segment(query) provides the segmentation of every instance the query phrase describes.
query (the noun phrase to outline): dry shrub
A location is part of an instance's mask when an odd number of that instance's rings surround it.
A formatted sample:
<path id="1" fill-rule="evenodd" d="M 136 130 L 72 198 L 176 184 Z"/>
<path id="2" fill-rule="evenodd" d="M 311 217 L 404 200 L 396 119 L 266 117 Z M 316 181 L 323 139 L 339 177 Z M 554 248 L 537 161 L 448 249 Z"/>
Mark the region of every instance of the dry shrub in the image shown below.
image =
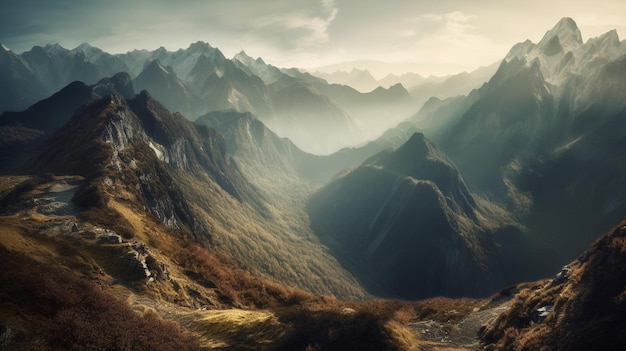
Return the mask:
<path id="1" fill-rule="evenodd" d="M 385 326 L 385 319 L 367 312 L 346 313 L 333 310 L 313 311 L 303 308 L 288 308 L 277 313 L 280 321 L 290 326 L 288 334 L 275 345 L 275 350 L 401 350 L 397 342 Z"/>
<path id="2" fill-rule="evenodd" d="M 162 320 L 153 313 L 139 314 L 135 312 L 124 302 L 103 291 L 100 287 L 71 271 L 55 266 L 42 264 L 22 256 L 11 253 L 0 247 L 0 279 L 1 293 L 5 306 L 10 306 L 15 318 L 22 319 L 31 329 L 22 331 L 23 335 L 12 347 L 16 349 L 54 350 L 199 350 L 198 342 L 192 337 L 182 332 L 174 322 Z"/>
<path id="3" fill-rule="evenodd" d="M 183 269 L 189 271 L 191 276 L 197 281 L 203 281 L 215 285 L 230 304 L 236 307 L 259 308 L 269 308 L 281 306 L 302 304 L 315 300 L 313 295 L 300 289 L 285 286 L 267 279 L 256 276 L 238 267 L 227 258 L 211 252 L 205 248 L 193 243 L 186 243 L 171 248 L 171 257 L 175 257 L 177 265 Z"/>

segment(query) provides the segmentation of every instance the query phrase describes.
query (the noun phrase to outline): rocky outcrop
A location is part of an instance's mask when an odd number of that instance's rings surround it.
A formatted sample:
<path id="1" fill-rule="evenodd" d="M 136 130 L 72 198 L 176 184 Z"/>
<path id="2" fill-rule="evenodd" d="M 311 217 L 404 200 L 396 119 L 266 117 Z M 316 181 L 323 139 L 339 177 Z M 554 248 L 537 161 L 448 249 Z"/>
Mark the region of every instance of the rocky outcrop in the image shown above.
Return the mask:
<path id="1" fill-rule="evenodd" d="M 511 302 L 511 307 L 481 331 L 480 336 L 488 350 L 622 350 L 626 341 L 626 319 L 624 313 L 626 306 L 626 221 L 622 221 L 619 225 L 593 243 L 587 252 L 565 267 L 551 280 L 522 284 Z"/>

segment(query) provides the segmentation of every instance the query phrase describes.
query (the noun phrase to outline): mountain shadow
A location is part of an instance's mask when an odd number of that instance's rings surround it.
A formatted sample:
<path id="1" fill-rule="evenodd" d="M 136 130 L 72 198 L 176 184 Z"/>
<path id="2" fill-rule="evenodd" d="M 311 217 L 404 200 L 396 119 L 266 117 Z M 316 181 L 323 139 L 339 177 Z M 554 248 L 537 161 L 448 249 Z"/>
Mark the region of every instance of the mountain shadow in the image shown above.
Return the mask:
<path id="1" fill-rule="evenodd" d="M 505 256 L 517 239 L 520 229 L 505 211 L 470 193 L 452 162 L 421 134 L 415 133 L 401 148 L 384 151 L 368 159 L 361 165 L 338 176 L 310 198 L 308 209 L 313 228 L 336 253 L 342 262 L 354 273 L 371 292 L 384 296 L 415 298 L 440 295 L 455 296 L 481 296 L 491 293 L 507 281 Z"/>

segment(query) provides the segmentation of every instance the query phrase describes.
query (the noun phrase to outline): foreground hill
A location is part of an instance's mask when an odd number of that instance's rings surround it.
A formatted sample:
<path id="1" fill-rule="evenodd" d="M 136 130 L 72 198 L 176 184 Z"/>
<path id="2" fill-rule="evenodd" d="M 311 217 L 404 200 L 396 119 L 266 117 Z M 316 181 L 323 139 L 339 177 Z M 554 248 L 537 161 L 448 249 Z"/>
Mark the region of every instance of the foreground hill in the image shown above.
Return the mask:
<path id="1" fill-rule="evenodd" d="M 336 252 L 344 264 L 354 272 L 367 287 L 378 294 L 406 298 L 411 298 L 440 295 L 457 296 L 475 296 L 489 294 L 506 282 L 506 264 L 503 259 L 518 230 L 505 212 L 470 194 L 454 165 L 421 134 L 415 134 L 399 149 L 384 151 L 366 160 L 363 164 L 340 175 L 311 197 L 308 208 L 313 227 Z"/>
<path id="2" fill-rule="evenodd" d="M 126 99 L 115 93 L 81 107 L 67 124 L 35 148 L 22 170 L 38 172 L 50 172 L 61 175 L 81 175 L 87 180 L 80 188 L 76 201 L 81 205 L 89 207 L 106 207 L 106 192 L 118 200 L 144 210 L 169 227 L 188 231 L 201 242 L 227 254 L 240 264 L 259 274 L 265 274 L 285 283 L 320 293 L 330 293 L 349 298 L 362 298 L 365 294 L 353 278 L 319 244 L 309 229 L 305 218 L 290 218 L 273 207 L 273 202 L 245 177 L 232 158 L 228 156 L 224 139 L 213 129 L 193 124 L 180 114 L 173 114 L 145 92 L 132 99 Z M 296 260 L 293 256 L 296 252 L 300 253 Z"/>
<path id="3" fill-rule="evenodd" d="M 626 326 L 626 320 L 624 312 L 626 308 L 626 271 L 625 267 L 626 235 L 626 222 L 623 222 L 593 243 L 590 248 L 574 261 L 567 265 L 552 279 L 539 282 L 522 288 L 513 300 L 511 308 L 481 331 L 481 337 L 488 345 L 488 350 L 591 350 L 622 350 L 626 340 L 626 336 L 623 331 Z"/>
<path id="4" fill-rule="evenodd" d="M 37 176 L 2 176 L 0 184 L 0 262 L 3 268 L 0 272 L 0 347 L 9 350 L 92 350 L 115 349 L 151 350 L 202 350 L 220 348 L 268 350 L 303 350 L 311 346 L 328 349 L 407 350 L 406 333 L 391 317 L 394 305 L 379 311 L 373 306 L 339 302 L 331 297 L 317 297 L 298 289 L 283 286 L 238 267 L 229 257 L 206 248 L 183 227 L 173 228 L 132 203 L 115 198 L 111 192 L 101 192 L 105 206 L 86 208 L 71 202 L 81 197 L 79 188 L 88 182 L 84 177 L 47 175 Z"/>

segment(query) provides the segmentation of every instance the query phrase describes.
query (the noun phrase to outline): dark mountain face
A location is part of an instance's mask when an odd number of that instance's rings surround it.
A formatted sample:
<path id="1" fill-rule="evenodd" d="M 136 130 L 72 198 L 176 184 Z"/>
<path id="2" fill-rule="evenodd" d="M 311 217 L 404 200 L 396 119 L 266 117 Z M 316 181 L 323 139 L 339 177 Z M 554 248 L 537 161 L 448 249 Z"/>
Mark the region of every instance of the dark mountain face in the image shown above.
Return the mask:
<path id="1" fill-rule="evenodd" d="M 626 138 L 622 124 L 625 106 L 623 66 L 626 48 L 613 31 L 583 43 L 580 32 L 572 19 L 564 18 L 536 44 L 528 41 L 514 45 L 490 81 L 464 98 L 429 101 L 413 120 L 427 127 L 425 131 L 456 164 L 471 189 L 488 194 L 490 198 L 504 205 L 520 219 L 528 229 L 526 244 L 518 250 L 534 255 L 533 261 L 522 264 L 521 273 L 524 279 L 533 279 L 546 274 L 548 267 L 555 268 L 584 249 L 595 237 L 594 233 L 600 228 L 606 228 L 623 216 L 622 186 L 623 164 L 615 158 L 615 149 L 622 146 Z"/>
<path id="2" fill-rule="evenodd" d="M 414 298 L 439 295 L 456 296 L 466 295 L 475 296 L 487 294 L 503 283 L 499 252 L 493 232 L 502 227 L 506 217 L 502 212 L 498 215 L 483 208 L 484 202 L 470 194 L 452 163 L 421 134 L 415 134 L 403 146 L 395 150 L 382 152 L 335 179 L 311 197 L 308 208 L 313 226 L 337 253 L 346 266 L 353 270 L 365 285 L 377 294 L 406 298 Z"/>
<path id="3" fill-rule="evenodd" d="M 41 85 L 41 78 L 32 72 L 27 63 L 18 55 L 2 46 L 0 49 L 0 76 L 2 79 L 0 82 L 0 96 L 2 96 L 0 104 L 0 111 L 16 111 L 24 109 L 34 102 L 45 97 L 45 91 Z"/>
<path id="4" fill-rule="evenodd" d="M 133 83 L 138 91 L 145 90 L 149 91 L 151 95 L 164 104 L 170 110 L 177 111 L 190 116 L 195 115 L 194 106 L 196 97 L 177 76 L 175 72 L 169 67 L 163 67 L 158 61 L 154 60 L 146 65 L 143 71 L 134 79 Z"/>
<path id="5" fill-rule="evenodd" d="M 481 98 L 466 111 L 463 116 L 442 139 L 444 148 L 456 161 L 465 176 L 479 189 L 487 189 L 503 198 L 507 197 L 508 190 L 500 170 L 519 158 L 525 158 L 529 155 L 534 155 L 545 146 L 546 128 L 553 125 L 555 107 L 553 98 L 537 64 L 527 67 L 522 62 L 512 61 L 501 65 L 492 82 L 502 82 L 494 87 L 488 85 L 481 93 Z"/>

